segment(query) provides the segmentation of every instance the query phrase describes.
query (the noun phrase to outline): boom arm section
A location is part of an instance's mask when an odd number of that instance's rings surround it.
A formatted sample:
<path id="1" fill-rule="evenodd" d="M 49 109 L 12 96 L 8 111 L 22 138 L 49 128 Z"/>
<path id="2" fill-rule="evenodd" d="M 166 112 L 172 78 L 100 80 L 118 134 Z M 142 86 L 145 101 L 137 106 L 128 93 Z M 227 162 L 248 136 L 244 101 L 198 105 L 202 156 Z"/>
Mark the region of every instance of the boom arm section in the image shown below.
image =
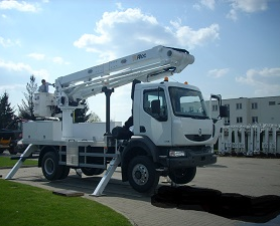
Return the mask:
<path id="1" fill-rule="evenodd" d="M 67 108 L 73 106 L 78 106 L 80 101 L 100 93 L 105 89 L 103 88 L 112 89 L 129 83 L 136 79 L 145 82 L 156 80 L 166 76 L 170 76 L 174 73 L 179 73 L 188 65 L 194 63 L 194 57 L 187 52 L 186 50 L 173 48 L 172 47 L 156 46 L 154 48 L 124 57 L 102 64 L 92 67 L 64 76 L 60 77 L 55 81 L 56 87 L 55 95 L 57 106 L 60 108 Z"/>

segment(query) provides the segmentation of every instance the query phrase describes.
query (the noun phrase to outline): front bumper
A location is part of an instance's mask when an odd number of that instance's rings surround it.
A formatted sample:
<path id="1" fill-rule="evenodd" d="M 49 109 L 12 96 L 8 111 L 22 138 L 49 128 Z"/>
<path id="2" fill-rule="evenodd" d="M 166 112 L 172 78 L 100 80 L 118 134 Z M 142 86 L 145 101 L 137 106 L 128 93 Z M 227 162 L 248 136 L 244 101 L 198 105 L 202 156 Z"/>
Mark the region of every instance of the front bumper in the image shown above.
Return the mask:
<path id="1" fill-rule="evenodd" d="M 211 153 L 202 153 L 188 152 L 186 157 L 169 157 L 167 160 L 167 164 L 168 168 L 185 168 L 201 166 L 212 164 L 216 163 L 217 159 L 217 156 Z"/>

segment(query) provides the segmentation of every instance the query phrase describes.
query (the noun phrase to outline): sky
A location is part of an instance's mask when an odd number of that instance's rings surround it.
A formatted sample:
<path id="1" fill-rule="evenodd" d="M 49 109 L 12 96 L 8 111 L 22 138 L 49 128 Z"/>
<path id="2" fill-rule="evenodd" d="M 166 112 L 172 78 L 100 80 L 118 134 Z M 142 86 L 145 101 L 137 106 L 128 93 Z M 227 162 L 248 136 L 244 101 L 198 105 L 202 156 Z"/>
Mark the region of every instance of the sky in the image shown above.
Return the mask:
<path id="1" fill-rule="evenodd" d="M 195 62 L 179 74 L 170 77 L 170 81 L 187 82 L 200 88 L 205 99 L 209 99 L 210 94 L 221 94 L 224 99 L 244 97 L 260 97 L 280 95 L 280 0 L 175 0 L 171 1 L 163 0 L 125 0 L 121 1 L 107 0 L 84 0 L 80 1 L 68 0 L 34 0 L 30 1 L 0 0 L 0 95 L 7 91 L 12 106 L 16 112 L 23 98 L 31 75 L 35 76 L 38 86 L 42 78 L 53 84 L 57 78 L 84 69 L 160 45 L 186 49 L 195 57 Z M 111 98 L 111 119 L 124 122 L 131 114 L 130 84 L 116 89 Z M 89 109 L 100 117 L 105 122 L 105 97 L 103 93 L 88 99 Z M 50 87 L 50 93 L 55 90 Z"/>

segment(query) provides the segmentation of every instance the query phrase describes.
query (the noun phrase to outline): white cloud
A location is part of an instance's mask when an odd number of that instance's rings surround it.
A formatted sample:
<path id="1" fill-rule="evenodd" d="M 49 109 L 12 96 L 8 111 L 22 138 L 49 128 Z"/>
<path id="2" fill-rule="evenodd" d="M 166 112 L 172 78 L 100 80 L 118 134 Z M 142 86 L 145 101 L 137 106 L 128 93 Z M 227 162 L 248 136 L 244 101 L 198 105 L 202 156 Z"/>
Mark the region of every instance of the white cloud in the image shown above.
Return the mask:
<path id="1" fill-rule="evenodd" d="M 32 68 L 28 65 L 21 63 L 7 62 L 0 60 L 0 68 L 3 68 L 9 71 L 25 71 L 23 70 L 30 71 L 31 69 Z"/>
<path id="2" fill-rule="evenodd" d="M 202 0 L 200 1 L 203 6 L 205 6 L 210 9 L 213 10 L 215 9 L 215 0 Z"/>
<path id="3" fill-rule="evenodd" d="M 20 46 L 20 41 L 18 40 L 12 40 L 8 38 L 9 39 L 6 39 L 0 36 L 0 45 L 5 48 L 11 47 L 14 46 Z"/>
<path id="4" fill-rule="evenodd" d="M 80 39 L 74 42 L 75 47 L 84 48 L 88 51 L 97 52 L 103 55 L 104 51 L 97 50 L 102 46 L 106 47 L 108 50 L 108 44 L 114 43 L 116 39 L 118 40 L 119 46 L 125 44 L 132 45 L 132 39 L 142 39 L 144 36 L 136 33 L 137 32 L 131 33 L 133 31 L 138 31 L 139 33 L 145 29 L 150 30 L 156 25 L 158 24 L 154 17 L 145 15 L 141 13 L 140 9 L 128 9 L 125 11 L 105 12 L 101 20 L 96 23 L 95 34 L 85 34 L 80 37 Z M 107 52 L 106 55 L 113 55 Z"/>
<path id="5" fill-rule="evenodd" d="M 226 18 L 230 19 L 234 21 L 236 21 L 238 18 L 236 10 L 233 9 L 232 8 L 226 16 Z"/>
<path id="6" fill-rule="evenodd" d="M 260 11 L 264 11 L 267 10 L 269 0 L 229 0 L 231 8 L 229 12 L 226 16 L 228 18 L 233 20 L 237 20 L 237 14 L 238 12 L 253 13 Z"/>
<path id="7" fill-rule="evenodd" d="M 259 11 L 263 11 L 267 9 L 267 5 L 269 0 L 230 0 L 232 8 L 234 8 L 234 9 L 249 13 L 253 13 Z"/>
<path id="8" fill-rule="evenodd" d="M 24 84 L 15 84 L 11 85 L 8 85 L 0 86 L 0 93 L 4 92 L 8 90 L 10 91 L 11 90 L 15 90 L 15 91 L 19 89 L 25 88 L 27 86 Z"/>
<path id="9" fill-rule="evenodd" d="M 225 76 L 229 71 L 229 69 L 228 68 L 224 68 L 222 69 L 213 69 L 209 71 L 208 72 L 208 76 L 215 78 L 219 78 Z"/>
<path id="10" fill-rule="evenodd" d="M 45 55 L 44 54 L 36 53 L 31 53 L 27 55 L 29 57 L 37 60 L 41 60 L 45 59 Z"/>
<path id="11" fill-rule="evenodd" d="M 200 2 L 195 3 L 192 7 L 197 10 L 199 11 L 203 8 L 201 7 L 205 7 L 209 9 L 214 10 L 215 8 L 216 0 L 200 0 Z"/>
<path id="12" fill-rule="evenodd" d="M 4 19 L 8 18 L 7 17 L 7 15 L 3 14 L 0 16 Z"/>
<path id="13" fill-rule="evenodd" d="M 196 4 L 193 5 L 193 8 L 199 11 L 200 9 L 201 11 L 201 5 L 196 3 Z"/>
<path id="14" fill-rule="evenodd" d="M 259 74 L 263 77 L 278 77 L 280 78 L 280 68 L 264 68 L 263 70 L 259 71 Z M 280 79 L 279 81 L 280 84 Z"/>
<path id="15" fill-rule="evenodd" d="M 219 24 L 213 24 L 208 27 L 201 28 L 197 30 L 185 25 L 182 25 L 180 20 L 176 21 L 177 22 L 172 21 L 166 26 L 161 25 L 154 16 L 142 13 L 141 10 L 136 8 L 132 9 L 131 8 L 123 11 L 105 12 L 100 20 L 96 24 L 93 34 L 86 33 L 73 43 L 77 48 L 83 48 L 87 51 L 95 52 L 99 54 L 99 57 L 105 60 L 111 59 L 123 55 L 120 51 L 129 52 L 139 51 L 139 45 L 143 48 L 150 48 L 156 45 L 161 45 L 176 46 L 181 48 L 192 49 L 198 46 L 206 44 L 211 41 L 215 40 L 219 38 Z M 109 45 L 112 48 L 108 48 Z"/>
<path id="16" fill-rule="evenodd" d="M 213 40 L 219 39 L 219 25 L 217 24 L 213 24 L 208 27 L 202 28 L 198 30 L 194 30 L 191 28 L 187 26 L 180 26 L 182 25 L 175 26 L 176 30 L 174 43 L 178 42 L 179 43 L 183 46 L 187 43 L 188 43 L 190 49 L 194 48 L 197 46 L 203 45 L 208 42 L 211 41 L 215 41 Z"/>
<path id="17" fill-rule="evenodd" d="M 0 1 L 0 9 L 9 10 L 16 10 L 24 12 L 37 12 L 41 9 L 40 8 L 37 4 L 33 4 L 25 2 L 25 1 L 7 0 L 2 0 L 4 1 Z"/>
<path id="18" fill-rule="evenodd" d="M 251 69 L 247 71 L 245 76 L 241 76 L 236 78 L 236 81 L 242 84 L 244 84 L 253 87 L 255 90 L 255 94 L 258 95 L 279 95 L 280 93 L 280 68 L 265 68 L 261 70 L 259 70 Z"/>
<path id="19" fill-rule="evenodd" d="M 70 64 L 68 62 L 64 61 L 64 59 L 60 57 L 56 56 L 58 57 L 53 57 L 52 60 L 54 63 L 59 64 Z"/>
<path id="20" fill-rule="evenodd" d="M 117 9 L 122 10 L 124 9 L 121 3 L 119 2 L 116 3 Z"/>
<path id="21" fill-rule="evenodd" d="M 37 77 L 44 78 L 48 79 L 47 78 L 49 77 L 49 73 L 44 69 L 36 70 L 33 69 L 30 65 L 22 63 L 7 62 L 0 59 L 0 69 L 2 69 L 8 72 L 14 72 L 22 74 L 24 74 L 28 73 L 29 75 L 33 75 L 32 74 Z"/>
<path id="22" fill-rule="evenodd" d="M 27 55 L 27 56 L 36 60 L 46 60 L 44 59 L 52 61 L 53 63 L 60 64 L 69 64 L 69 62 L 65 61 L 63 58 L 58 56 L 54 57 L 48 57 L 44 55 L 46 54 L 36 53 L 31 53 Z"/>

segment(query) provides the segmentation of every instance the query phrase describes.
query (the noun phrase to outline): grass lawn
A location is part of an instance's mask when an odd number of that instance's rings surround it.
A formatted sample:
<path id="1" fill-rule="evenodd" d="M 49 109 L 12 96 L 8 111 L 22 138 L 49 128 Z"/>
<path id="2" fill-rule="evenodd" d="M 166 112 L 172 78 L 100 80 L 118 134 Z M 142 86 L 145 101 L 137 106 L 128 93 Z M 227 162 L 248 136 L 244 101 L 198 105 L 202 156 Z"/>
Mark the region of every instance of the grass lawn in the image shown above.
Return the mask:
<path id="1" fill-rule="evenodd" d="M 115 226 L 121 225 L 122 226 L 131 225 L 129 221 L 124 217 L 111 209 L 96 202 L 80 197 L 67 197 L 55 195 L 50 191 L 14 182 L 4 180 L 0 180 L 0 217 L 1 225 L 6 226 L 13 226 L 17 225 L 24 226 L 38 225 L 43 226 L 61 226 L 65 225 L 70 226 L 99 226 L 103 225 L 110 226 L 110 225 Z"/>
<path id="2" fill-rule="evenodd" d="M 11 161 L 10 156 L 0 156 L 0 168 L 3 167 L 13 167 L 18 160 L 12 160 Z M 38 161 L 36 160 L 32 160 L 28 159 L 24 161 L 23 165 L 26 166 L 36 166 L 38 165 Z"/>

